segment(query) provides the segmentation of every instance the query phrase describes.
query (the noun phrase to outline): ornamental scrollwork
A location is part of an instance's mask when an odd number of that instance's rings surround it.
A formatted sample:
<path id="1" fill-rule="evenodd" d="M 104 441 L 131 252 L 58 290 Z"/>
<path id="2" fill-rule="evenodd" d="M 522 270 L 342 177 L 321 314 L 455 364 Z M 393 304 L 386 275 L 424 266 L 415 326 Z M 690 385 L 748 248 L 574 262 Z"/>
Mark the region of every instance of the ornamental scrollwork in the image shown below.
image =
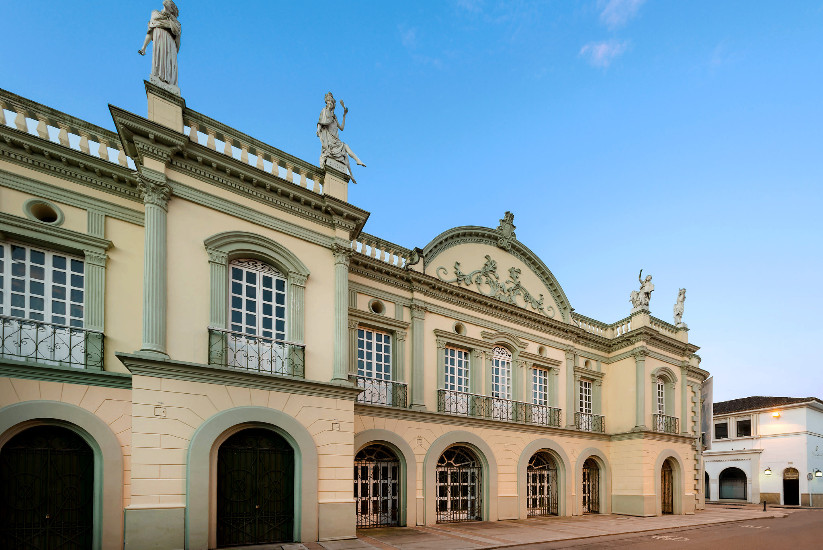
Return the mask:
<path id="1" fill-rule="evenodd" d="M 455 283 L 459 286 L 464 285 L 468 287 L 475 285 L 478 292 L 485 295 L 513 305 L 521 305 L 517 300 L 518 296 L 524 303 L 522 307 L 529 306 L 534 310 L 550 318 L 554 318 L 555 312 L 553 307 L 544 305 L 544 296 L 540 293 L 537 298 L 523 286 L 520 280 L 521 269 L 513 267 L 509 268 L 509 278 L 502 282 L 497 272 L 497 263 L 487 254 L 484 266 L 467 274 L 463 272 L 459 261 L 454 263 L 454 279 L 448 279 L 448 271 L 446 267 L 441 266 L 437 268 L 436 273 L 443 282 L 450 283 Z"/>

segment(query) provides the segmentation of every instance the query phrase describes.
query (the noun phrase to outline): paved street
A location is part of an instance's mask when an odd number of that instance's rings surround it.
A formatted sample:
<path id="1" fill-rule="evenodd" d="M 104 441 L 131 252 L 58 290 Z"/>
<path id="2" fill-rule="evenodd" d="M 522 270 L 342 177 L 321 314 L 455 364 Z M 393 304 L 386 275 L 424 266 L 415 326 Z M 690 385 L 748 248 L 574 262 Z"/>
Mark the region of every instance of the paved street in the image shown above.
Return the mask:
<path id="1" fill-rule="evenodd" d="M 340 541 L 288 546 L 283 548 L 297 548 L 337 550 L 377 548 L 387 550 L 423 550 L 435 548 L 441 550 L 468 550 L 513 547 L 532 550 L 562 548 L 619 548 L 624 547 L 665 548 L 721 547 L 725 550 L 767 548 L 817 548 L 813 541 L 823 539 L 823 511 L 794 510 L 772 508 L 765 512 L 756 507 L 710 506 L 707 510 L 694 515 L 645 518 L 613 515 L 601 515 L 441 525 L 426 527 L 360 530 L 358 540 Z"/>

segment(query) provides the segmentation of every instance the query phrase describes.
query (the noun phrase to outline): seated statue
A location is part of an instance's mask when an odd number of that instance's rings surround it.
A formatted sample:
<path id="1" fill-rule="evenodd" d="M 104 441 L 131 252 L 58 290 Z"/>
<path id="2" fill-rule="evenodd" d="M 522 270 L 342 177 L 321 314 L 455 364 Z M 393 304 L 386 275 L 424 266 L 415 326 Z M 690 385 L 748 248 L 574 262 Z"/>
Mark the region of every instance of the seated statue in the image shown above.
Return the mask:
<path id="1" fill-rule="evenodd" d="M 352 174 L 348 158 L 350 156 L 361 166 L 366 166 L 351 149 L 348 145 L 341 141 L 338 136 L 338 130 L 343 131 L 348 110 L 341 99 L 341 105 L 344 109 L 342 122 L 338 122 L 335 112 L 336 101 L 330 91 L 325 97 L 326 106 L 321 112 L 317 126 L 317 135 L 320 139 L 321 145 L 320 166 L 324 167 L 328 158 L 344 164 L 349 175 L 354 183 L 356 182 Z"/>

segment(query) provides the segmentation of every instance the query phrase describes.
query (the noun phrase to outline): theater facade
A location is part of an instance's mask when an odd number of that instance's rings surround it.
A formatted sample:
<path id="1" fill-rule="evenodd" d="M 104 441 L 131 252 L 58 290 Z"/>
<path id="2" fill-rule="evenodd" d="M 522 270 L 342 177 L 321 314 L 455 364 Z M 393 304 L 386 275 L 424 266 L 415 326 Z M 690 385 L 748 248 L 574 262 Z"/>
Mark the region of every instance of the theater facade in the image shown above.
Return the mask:
<path id="1" fill-rule="evenodd" d="M 700 385 L 707 376 L 685 327 L 657 319 L 643 304 L 615 323 L 600 322 L 577 313 L 547 265 L 517 238 L 513 215 L 444 230 L 403 247 L 366 232 L 369 213 L 348 201 L 349 176 L 340 164 L 313 165 L 189 108 L 181 97 L 146 82 L 147 116 L 111 106 L 111 131 L 5 90 L 0 91 L 0 548 L 210 548 L 353 538 L 357 529 L 603 513 L 636 515 L 689 514 L 703 506 L 700 434 Z"/>

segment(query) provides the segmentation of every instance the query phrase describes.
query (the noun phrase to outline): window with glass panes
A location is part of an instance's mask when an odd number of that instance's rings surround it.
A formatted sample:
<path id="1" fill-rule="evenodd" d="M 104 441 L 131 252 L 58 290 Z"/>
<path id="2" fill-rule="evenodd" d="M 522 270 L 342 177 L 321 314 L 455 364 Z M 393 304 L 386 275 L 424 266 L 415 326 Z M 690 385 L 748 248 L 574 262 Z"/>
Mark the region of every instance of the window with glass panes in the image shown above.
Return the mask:
<path id="1" fill-rule="evenodd" d="M 658 378 L 656 383 L 657 393 L 657 413 L 661 415 L 665 415 L 665 385 L 663 379 Z"/>
<path id="2" fill-rule="evenodd" d="M 549 405 L 549 370 L 538 368 L 532 368 L 532 403 L 539 405 Z"/>
<path id="3" fill-rule="evenodd" d="M 511 374 L 512 354 L 505 348 L 496 346 L 493 350 L 492 373 L 492 397 L 503 399 L 510 399 L 511 393 Z"/>
<path id="4" fill-rule="evenodd" d="M 19 244 L 6 242 L 0 244 L 0 312 L 8 316 L 82 328 L 84 324 L 84 260 L 65 254 Z"/>
<path id="5" fill-rule="evenodd" d="M 587 414 L 592 414 L 592 382 L 588 380 L 580 380 L 579 385 L 579 412 Z"/>
<path id="6" fill-rule="evenodd" d="M 358 376 L 382 380 L 391 380 L 391 334 L 364 328 L 358 328 Z"/>
<path id="7" fill-rule="evenodd" d="M 445 347 L 445 386 L 445 390 L 469 393 L 469 352 L 462 349 L 450 347 Z"/>
<path id="8" fill-rule="evenodd" d="M 235 332 L 277 340 L 286 340 L 286 280 L 275 268 L 261 261 L 249 259 L 233 260 L 230 264 L 230 329 Z"/>

